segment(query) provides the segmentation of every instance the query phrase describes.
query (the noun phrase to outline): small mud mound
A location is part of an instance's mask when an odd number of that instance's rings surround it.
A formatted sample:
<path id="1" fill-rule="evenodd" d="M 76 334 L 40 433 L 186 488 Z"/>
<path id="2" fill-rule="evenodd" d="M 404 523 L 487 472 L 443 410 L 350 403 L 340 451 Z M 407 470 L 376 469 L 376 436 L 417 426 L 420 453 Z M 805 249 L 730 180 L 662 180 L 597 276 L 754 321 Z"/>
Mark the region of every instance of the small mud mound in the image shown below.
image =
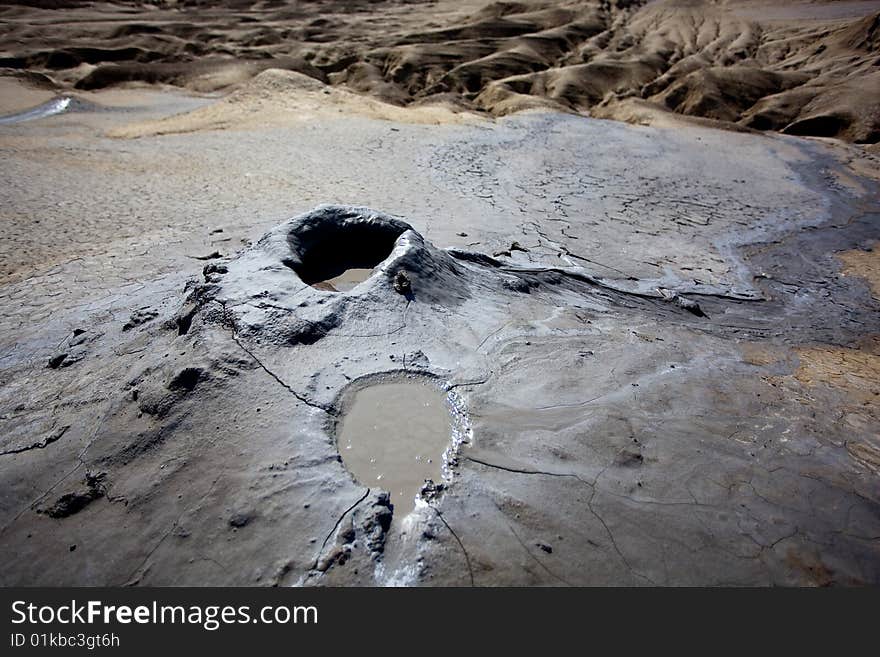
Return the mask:
<path id="1" fill-rule="evenodd" d="M 314 213 L 303 219 L 297 227 L 289 233 L 288 241 L 292 254 L 285 262 L 307 284 L 330 291 L 347 291 L 368 278 L 375 267 L 388 258 L 395 247 L 397 239 L 411 227 L 404 222 L 382 215 L 366 215 L 336 207 Z"/>
<path id="2" fill-rule="evenodd" d="M 247 250 L 227 262 L 210 263 L 204 270 L 205 283 L 195 289 L 187 303 L 204 309 L 213 299 L 221 303 L 209 306 L 226 327 L 235 328 L 236 336 L 279 345 L 311 345 L 330 334 L 340 337 L 366 337 L 400 331 L 408 305 L 416 302 L 453 308 L 471 297 L 470 277 L 463 276 L 462 264 L 448 253 L 429 244 L 408 223 L 365 207 L 324 205 L 278 226 Z M 381 304 L 383 319 L 370 318 L 363 304 Z M 337 291 L 357 286 L 350 294 L 333 294 L 330 285 Z"/>
<path id="3" fill-rule="evenodd" d="M 279 346 L 311 345 L 331 335 L 337 338 L 368 338 L 395 335 L 407 326 L 410 311 L 424 306 L 447 314 L 474 299 L 506 298 L 509 294 L 526 295 L 539 288 L 551 294 L 573 293 L 603 305 L 617 299 L 626 304 L 655 305 L 659 300 L 700 316 L 699 307 L 680 296 L 688 292 L 752 299 L 752 293 L 744 295 L 700 284 L 698 288 L 686 285 L 658 291 L 658 280 L 614 282 L 598 278 L 581 268 L 517 264 L 476 252 L 436 248 L 407 223 L 395 217 L 364 207 L 326 204 L 277 226 L 251 247 L 229 261 L 210 263 L 204 271 L 205 282 L 193 289 L 184 307 L 212 308 L 207 314 L 234 331 L 236 337 Z M 191 315 L 189 320 L 176 322 L 179 333 L 192 323 Z"/>

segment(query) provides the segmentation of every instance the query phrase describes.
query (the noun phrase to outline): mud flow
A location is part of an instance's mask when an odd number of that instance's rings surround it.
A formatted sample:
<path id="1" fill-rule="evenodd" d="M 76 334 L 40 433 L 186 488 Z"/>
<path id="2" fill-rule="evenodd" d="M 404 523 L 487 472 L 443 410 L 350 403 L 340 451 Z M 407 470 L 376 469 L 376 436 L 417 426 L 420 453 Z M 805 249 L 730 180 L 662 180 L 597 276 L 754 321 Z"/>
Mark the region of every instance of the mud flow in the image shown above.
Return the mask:
<path id="1" fill-rule="evenodd" d="M 395 517 L 406 516 L 414 507 L 414 499 L 427 478 L 439 483 L 442 477 L 443 453 L 452 442 L 453 428 L 445 394 L 432 386 L 414 382 L 388 382 L 369 386 L 355 393 L 352 403 L 341 424 L 338 436 L 338 447 L 344 464 L 360 484 L 367 487 L 389 491 L 396 511 Z"/>
<path id="2" fill-rule="evenodd" d="M 33 108 L 23 111 L 11 114 L 0 116 L 0 125 L 11 124 L 40 119 L 62 113 L 68 110 L 71 104 L 71 98 L 67 97 L 56 97 L 49 101 Z"/>

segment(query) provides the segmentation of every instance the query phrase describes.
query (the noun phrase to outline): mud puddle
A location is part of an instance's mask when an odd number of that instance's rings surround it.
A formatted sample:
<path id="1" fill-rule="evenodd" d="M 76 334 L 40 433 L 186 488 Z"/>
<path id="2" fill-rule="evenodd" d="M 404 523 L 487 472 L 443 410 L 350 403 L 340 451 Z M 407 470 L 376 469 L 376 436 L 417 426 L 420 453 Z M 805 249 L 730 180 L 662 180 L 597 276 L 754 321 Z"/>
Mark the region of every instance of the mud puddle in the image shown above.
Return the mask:
<path id="1" fill-rule="evenodd" d="M 345 271 L 341 274 L 332 278 L 311 284 L 318 289 L 335 292 L 348 292 L 356 286 L 370 277 L 375 270 L 372 268 L 353 268 Z"/>
<path id="2" fill-rule="evenodd" d="M 429 383 L 411 379 L 376 383 L 356 391 L 350 399 L 347 411 L 339 427 L 337 437 L 338 448 L 344 464 L 359 483 L 367 487 L 389 491 L 395 508 L 395 520 L 404 517 L 414 508 L 414 500 L 427 478 L 439 483 L 443 478 L 447 450 L 455 449 L 460 441 L 461 432 L 457 427 L 456 409 L 447 394 Z"/>

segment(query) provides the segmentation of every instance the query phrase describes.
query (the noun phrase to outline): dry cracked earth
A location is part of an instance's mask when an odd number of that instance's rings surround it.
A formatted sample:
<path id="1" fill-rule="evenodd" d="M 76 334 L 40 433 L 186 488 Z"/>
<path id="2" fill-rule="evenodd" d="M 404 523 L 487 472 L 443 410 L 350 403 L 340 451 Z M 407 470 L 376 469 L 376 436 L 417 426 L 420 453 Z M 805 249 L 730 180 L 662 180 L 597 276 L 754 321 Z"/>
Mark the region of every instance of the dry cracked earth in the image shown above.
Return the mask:
<path id="1" fill-rule="evenodd" d="M 330 36 L 349 25 L 353 61 L 318 80 L 303 65 L 251 69 L 227 95 L 177 88 L 125 84 L 89 91 L 106 62 L 49 59 L 15 63 L 38 30 L 19 30 L 5 65 L 28 68 L 0 81 L 5 113 L 50 101 L 60 84 L 76 85 L 75 102 L 57 115 L 0 124 L 0 553 L 3 585 L 727 585 L 848 586 L 880 583 L 880 278 L 878 274 L 878 161 L 872 151 L 870 113 L 819 83 L 790 87 L 817 94 L 782 123 L 756 126 L 746 114 L 701 117 L 739 125 L 739 133 L 685 120 L 642 126 L 584 116 L 573 96 L 523 92 L 509 76 L 551 86 L 585 65 L 557 60 L 548 68 L 473 79 L 442 62 L 443 73 L 401 75 L 419 88 L 406 89 L 372 59 L 384 48 L 416 52 L 418 44 L 491 44 L 455 66 L 521 57 L 530 34 L 587 22 L 558 12 L 590 11 L 612 22 L 559 57 L 583 56 L 589 40 L 605 33 L 621 62 L 647 48 L 636 18 L 665 8 L 561 2 L 557 13 L 513 3 L 462 9 L 455 16 L 427 6 L 386 3 L 318 25 L 311 3 L 296 3 L 286 21 Z M 425 486 L 415 507 L 348 473 L 336 442 L 354 393 L 383 380 L 428 385 L 452 398 L 460 424 L 446 456 L 446 477 Z M 149 21 L 195 11 L 184 5 L 124 8 L 89 38 L 96 43 L 121 24 L 138 26 L 144 53 L 184 32 L 146 30 Z M 205 48 L 274 50 L 275 23 L 241 21 L 239 38 L 192 38 Z M 853 119 L 831 135 L 810 117 L 826 98 L 842 99 Z M 367 280 L 342 293 L 309 284 L 350 267 L 374 268 Z M 862 14 L 808 19 L 831 36 L 871 15 L 858 3 L 838 3 Z M 317 69 L 343 54 L 330 37 L 299 55 Z M 602 93 L 599 105 L 660 106 L 654 94 L 611 98 Z M 8 27 L 18 15 L 55 11 L 17 5 L 0 14 Z M 759 61 L 771 33 L 764 29 L 744 58 Z M 42 50 L 80 52 L 70 33 Z M 358 77 L 395 88 L 362 97 Z M 241 13 L 289 11 L 278 4 L 244 5 Z M 539 104 L 521 113 L 507 87 Z M 400 435 L 415 431 L 411 417 L 399 416 Z M 192 30 L 216 20 L 203 8 Z M 797 121 L 822 128 L 798 137 Z M 750 3 L 737 3 L 737 15 L 749 21 Z M 418 102 L 430 87 L 442 103 Z M 668 74 L 671 89 L 692 73 Z M 466 26 L 494 24 L 492 36 Z"/>

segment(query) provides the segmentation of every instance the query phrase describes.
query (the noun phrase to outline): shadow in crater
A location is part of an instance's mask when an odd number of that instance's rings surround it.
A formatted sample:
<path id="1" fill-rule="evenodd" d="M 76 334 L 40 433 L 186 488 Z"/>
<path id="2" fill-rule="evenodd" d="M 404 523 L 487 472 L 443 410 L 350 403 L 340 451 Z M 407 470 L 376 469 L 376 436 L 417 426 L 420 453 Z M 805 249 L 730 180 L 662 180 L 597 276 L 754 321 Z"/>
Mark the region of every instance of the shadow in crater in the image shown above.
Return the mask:
<path id="1" fill-rule="evenodd" d="M 328 208 L 325 212 L 316 214 L 310 221 L 300 224 L 287 238 L 293 255 L 284 261 L 306 284 L 325 289 L 334 289 L 332 282 L 347 279 L 343 274 L 358 269 L 347 277 L 355 284 L 367 278 L 374 268 L 386 259 L 391 253 L 399 236 L 411 228 L 407 223 L 387 217 L 368 216 L 338 208 Z"/>

